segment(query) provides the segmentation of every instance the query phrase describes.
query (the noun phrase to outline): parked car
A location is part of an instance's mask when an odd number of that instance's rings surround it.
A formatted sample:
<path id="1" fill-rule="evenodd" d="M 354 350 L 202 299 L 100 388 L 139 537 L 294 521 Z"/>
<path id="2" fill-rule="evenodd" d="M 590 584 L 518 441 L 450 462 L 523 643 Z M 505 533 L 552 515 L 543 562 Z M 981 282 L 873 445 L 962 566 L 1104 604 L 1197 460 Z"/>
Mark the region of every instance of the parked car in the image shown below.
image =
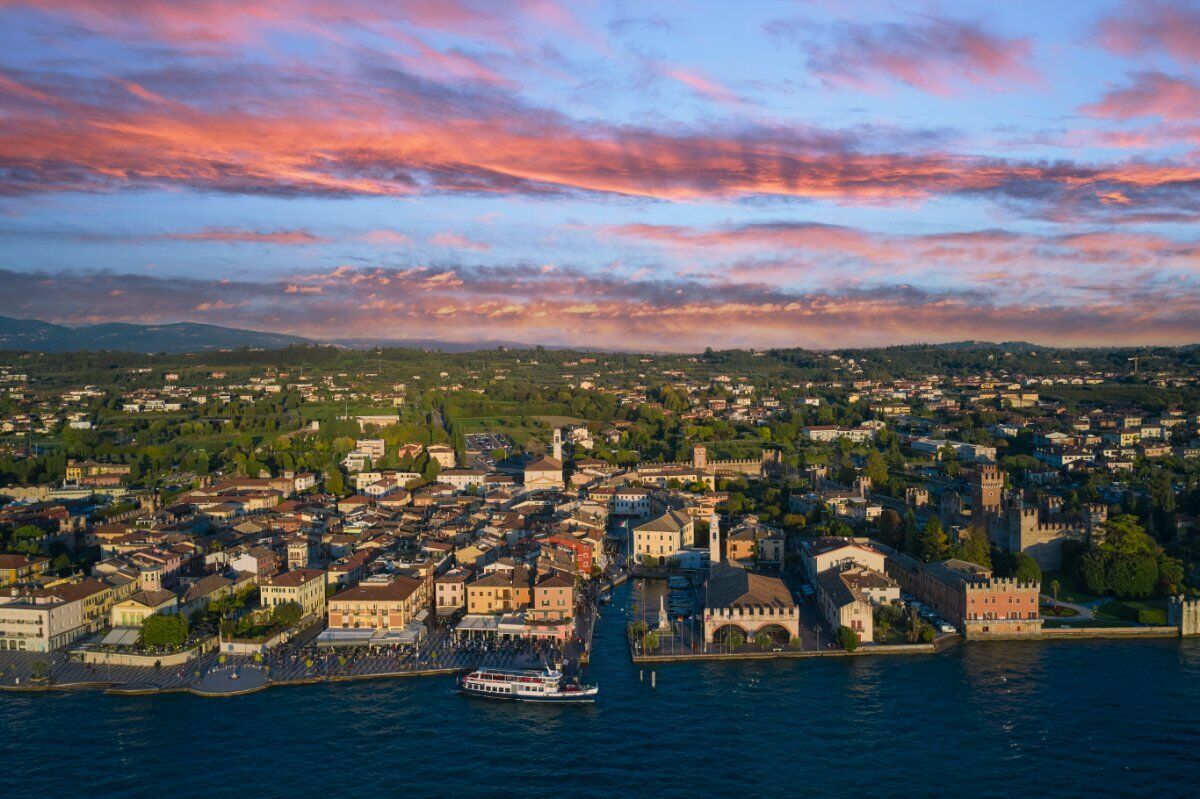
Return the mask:
<path id="1" fill-rule="evenodd" d="M 943 621 L 938 624 L 938 630 L 943 633 L 954 633 L 958 630 L 952 625 L 948 623 Z"/>

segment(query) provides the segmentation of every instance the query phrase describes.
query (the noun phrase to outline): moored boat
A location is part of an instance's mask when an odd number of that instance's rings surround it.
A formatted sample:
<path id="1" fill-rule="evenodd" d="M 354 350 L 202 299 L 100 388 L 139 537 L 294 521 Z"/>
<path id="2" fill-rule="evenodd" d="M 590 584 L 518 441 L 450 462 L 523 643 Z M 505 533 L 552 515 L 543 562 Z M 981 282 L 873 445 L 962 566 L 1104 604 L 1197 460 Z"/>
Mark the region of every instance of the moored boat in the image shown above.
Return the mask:
<path id="1" fill-rule="evenodd" d="M 528 702 L 563 703 L 594 703 L 598 690 L 597 686 L 585 686 L 569 682 L 564 682 L 562 672 L 555 669 L 507 669 L 482 667 L 460 679 L 460 690 L 464 694 L 489 698 Z"/>

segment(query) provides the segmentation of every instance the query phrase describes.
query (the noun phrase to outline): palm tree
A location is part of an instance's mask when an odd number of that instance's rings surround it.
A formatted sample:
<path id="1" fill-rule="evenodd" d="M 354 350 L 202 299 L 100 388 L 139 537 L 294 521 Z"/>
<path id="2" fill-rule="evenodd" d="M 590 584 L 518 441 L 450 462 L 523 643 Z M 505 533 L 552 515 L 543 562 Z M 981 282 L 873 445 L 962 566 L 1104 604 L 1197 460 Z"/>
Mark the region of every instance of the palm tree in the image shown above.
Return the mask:
<path id="1" fill-rule="evenodd" d="M 1055 605 L 1059 604 L 1058 603 L 1058 594 L 1061 587 L 1059 581 L 1056 579 L 1051 581 L 1051 589 Z"/>

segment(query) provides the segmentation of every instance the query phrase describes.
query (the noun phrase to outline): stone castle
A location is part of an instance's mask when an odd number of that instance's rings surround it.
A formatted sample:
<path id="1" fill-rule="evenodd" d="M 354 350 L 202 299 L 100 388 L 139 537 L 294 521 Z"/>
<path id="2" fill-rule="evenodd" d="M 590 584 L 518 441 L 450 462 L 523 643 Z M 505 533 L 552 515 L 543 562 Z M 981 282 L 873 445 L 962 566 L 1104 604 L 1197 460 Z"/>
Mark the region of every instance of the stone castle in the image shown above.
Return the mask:
<path id="1" fill-rule="evenodd" d="M 746 476 L 758 479 L 771 472 L 781 470 L 783 466 L 780 450 L 765 449 L 757 459 L 712 461 L 708 459 L 707 448 L 700 444 L 693 446 L 691 462 L 641 463 L 634 467 L 637 476 L 645 485 L 664 486 L 671 480 L 678 480 L 683 483 L 704 482 L 710 490 L 715 490 L 718 478 Z"/>
<path id="2" fill-rule="evenodd" d="M 1062 546 L 1065 541 L 1096 542 L 1103 536 L 1107 519 L 1107 507 L 1101 504 L 1086 504 L 1077 516 L 1064 513 L 1061 497 L 1048 497 L 1038 505 L 1030 505 L 1022 490 L 1005 490 L 1003 472 L 995 465 L 985 464 L 972 472 L 969 479 L 970 515 L 963 513 L 958 495 L 948 490 L 943 496 L 943 514 L 952 522 L 978 524 L 986 529 L 990 540 L 1001 549 L 1029 554 L 1044 571 L 1058 570 L 1061 566 Z"/>
<path id="3" fill-rule="evenodd" d="M 725 476 L 741 474 L 758 477 L 782 464 L 780 450 L 772 449 L 764 449 L 758 459 L 710 461 L 708 457 L 707 448 L 701 444 L 693 445 L 691 468 L 698 470 L 710 471 L 718 475 Z"/>

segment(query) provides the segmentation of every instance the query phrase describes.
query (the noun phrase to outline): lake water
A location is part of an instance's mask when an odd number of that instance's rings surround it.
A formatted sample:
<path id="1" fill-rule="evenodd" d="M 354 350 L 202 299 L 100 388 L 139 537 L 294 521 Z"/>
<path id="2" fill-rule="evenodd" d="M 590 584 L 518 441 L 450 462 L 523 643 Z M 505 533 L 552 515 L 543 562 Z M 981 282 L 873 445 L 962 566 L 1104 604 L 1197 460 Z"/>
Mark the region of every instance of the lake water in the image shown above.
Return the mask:
<path id="1" fill-rule="evenodd" d="M 131 698 L 90 693 L 0 694 L 0 797 L 442 797 L 676 797 L 729 796 L 1009 797 L 1194 796 L 1200 788 L 1200 641 L 964 644 L 938 656 L 818 659 L 659 666 L 657 690 L 628 662 L 619 617 L 623 588 L 597 631 L 590 677 L 602 687 L 595 707 L 542 707 L 469 699 L 454 695 L 452 677 L 277 688 L 241 698 L 209 699 L 185 695 Z"/>

